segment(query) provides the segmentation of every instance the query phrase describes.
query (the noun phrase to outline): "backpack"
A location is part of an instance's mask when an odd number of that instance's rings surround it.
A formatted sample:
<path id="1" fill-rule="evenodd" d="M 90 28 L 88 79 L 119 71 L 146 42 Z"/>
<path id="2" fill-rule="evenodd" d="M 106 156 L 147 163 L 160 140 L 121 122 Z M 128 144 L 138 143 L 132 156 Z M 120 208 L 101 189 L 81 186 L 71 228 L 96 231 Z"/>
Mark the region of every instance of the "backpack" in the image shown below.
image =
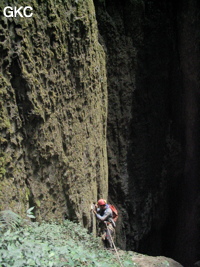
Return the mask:
<path id="1" fill-rule="evenodd" d="M 116 222 L 118 218 L 118 212 L 114 205 L 108 204 L 109 208 L 112 210 L 113 218 L 112 218 L 114 222 Z"/>

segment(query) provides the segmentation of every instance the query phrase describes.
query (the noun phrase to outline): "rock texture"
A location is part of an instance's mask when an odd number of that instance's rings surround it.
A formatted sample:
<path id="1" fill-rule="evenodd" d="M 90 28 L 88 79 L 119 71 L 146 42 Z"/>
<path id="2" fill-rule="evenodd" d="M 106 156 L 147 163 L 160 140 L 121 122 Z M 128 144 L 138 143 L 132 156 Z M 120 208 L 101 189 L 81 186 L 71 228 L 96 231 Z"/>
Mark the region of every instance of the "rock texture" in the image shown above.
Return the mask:
<path id="1" fill-rule="evenodd" d="M 146 249 L 142 246 L 149 246 L 147 238 L 151 231 L 155 239 L 159 240 L 161 233 L 161 226 L 167 216 L 165 194 L 168 169 L 166 165 L 172 164 L 179 167 L 178 158 L 181 152 L 181 147 L 178 141 L 173 138 L 171 131 L 171 119 L 169 115 L 169 105 L 172 105 L 169 98 L 170 84 L 169 78 L 170 74 L 170 64 L 173 54 L 172 47 L 173 43 L 171 28 L 170 15 L 165 7 L 154 2 L 142 1 L 127 1 L 124 5 L 123 1 L 118 1 L 115 6 L 108 0 L 104 6 L 100 0 L 96 5 L 97 18 L 100 32 L 107 50 L 108 86 L 108 149 L 110 194 L 112 199 L 118 203 L 124 219 L 120 229 L 121 235 L 121 244 L 133 249 Z M 151 246 L 152 253 L 160 247 L 155 241 Z"/>
<path id="2" fill-rule="evenodd" d="M 109 0 L 104 1 L 96 0 L 95 4 L 100 35 L 100 40 L 107 54 L 108 84 L 108 153 L 109 175 L 109 195 L 121 211 L 122 222 L 119 220 L 117 242 L 121 247 L 134 250 L 153 255 L 164 254 L 182 262 L 184 266 L 191 266 L 199 257 L 197 241 L 199 237 L 199 177 L 199 143 L 197 139 L 199 131 L 199 89 L 199 36 L 198 32 L 200 7 L 198 1 L 183 0 L 176 3 L 172 1 L 137 1 L 131 0 L 123 1 L 117 0 L 113 6 L 113 1 Z"/>
<path id="3" fill-rule="evenodd" d="M 107 87 L 105 61 L 105 54 L 99 42 L 93 1 L 30 1 L 35 14 L 30 18 L 4 18 L 1 14 L 0 39 L 1 69 L 1 111 L 0 118 L 1 140 L 1 151 L 0 157 L 1 167 L 0 210 L 9 208 L 21 214 L 30 206 L 36 206 L 36 219 L 66 218 L 82 221 L 85 226 L 92 226 L 89 211 L 91 201 L 96 201 L 98 196 L 107 197 L 108 185 L 106 139 L 107 107 Z M 21 6 L 27 5 L 27 1 L 20 1 Z M 1 8 L 6 7 L 6 1 L 2 1 Z"/>
<path id="4" fill-rule="evenodd" d="M 36 206 L 36 219 L 67 218 L 81 222 L 87 227 L 96 228 L 89 213 L 90 203 L 100 197 L 107 198 L 109 185 L 109 201 L 114 202 L 120 212 L 117 230 L 117 243 L 121 248 L 133 250 L 153 255 L 166 255 L 179 261 L 185 266 L 190 266 L 199 259 L 199 214 L 199 152 L 199 76 L 199 46 L 200 8 L 198 0 L 163 1 L 153 0 L 55 0 L 35 0 L 30 2 L 35 15 L 31 18 L 5 18 L 1 15 L 0 34 L 1 75 L 0 86 L 0 129 L 1 133 L 0 168 L 0 209 L 10 208 L 22 215 L 29 206 Z M 28 5 L 27 1 L 20 0 L 17 5 Z M 7 2 L 3 0 L 0 4 L 1 12 Z"/>
<path id="5" fill-rule="evenodd" d="M 169 258 L 161 256 L 154 257 L 137 253 L 133 252 L 129 252 L 130 255 L 132 260 L 133 260 L 134 264 L 138 264 L 135 266 L 142 267 L 167 267 L 165 266 L 172 267 L 182 267 L 182 265 L 175 261 Z"/>

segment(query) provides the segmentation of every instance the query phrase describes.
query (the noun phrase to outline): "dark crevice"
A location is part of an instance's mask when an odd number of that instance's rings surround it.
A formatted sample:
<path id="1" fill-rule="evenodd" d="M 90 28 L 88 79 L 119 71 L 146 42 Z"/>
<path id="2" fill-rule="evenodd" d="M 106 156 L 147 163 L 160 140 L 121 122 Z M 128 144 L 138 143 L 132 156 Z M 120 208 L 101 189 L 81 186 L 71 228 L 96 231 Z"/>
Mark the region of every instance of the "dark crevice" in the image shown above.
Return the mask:
<path id="1" fill-rule="evenodd" d="M 10 72 L 12 77 L 11 82 L 13 89 L 14 87 L 15 92 L 17 105 L 18 107 L 19 115 L 23 123 L 25 124 L 29 121 L 29 117 L 32 112 L 33 108 L 33 105 L 29 99 L 27 94 L 30 89 L 26 81 L 22 76 L 20 63 L 19 59 L 17 55 L 15 55 L 12 61 L 10 68 Z"/>
<path id="2" fill-rule="evenodd" d="M 23 125 L 23 129 L 25 137 L 32 136 L 33 126 L 34 125 L 35 127 L 39 124 L 44 121 L 42 114 L 36 111 L 37 107 L 34 107 L 33 101 L 35 101 L 31 98 L 35 96 L 34 95 L 32 91 L 31 86 L 22 75 L 21 66 L 21 64 L 17 53 L 13 54 L 12 62 L 9 69 L 10 72 L 12 77 L 11 80 L 12 87 L 13 87 L 15 92 L 16 102 L 18 108 L 19 116 L 21 120 Z"/>
<path id="3" fill-rule="evenodd" d="M 67 211 L 65 215 L 64 213 L 64 219 L 66 219 L 70 220 L 74 222 L 78 222 L 78 219 L 75 211 L 73 207 L 73 203 L 70 198 L 70 196 L 68 192 L 70 188 L 68 187 L 70 186 L 67 185 L 63 186 L 63 194 L 65 199 L 66 207 L 66 211 Z"/>
<path id="4" fill-rule="evenodd" d="M 28 181 L 26 178 L 25 183 L 29 191 L 28 196 L 28 200 L 29 208 L 35 207 L 34 208 L 32 211 L 32 212 L 35 217 L 36 218 L 31 218 L 31 221 L 36 221 L 37 206 L 34 199 L 34 195 L 33 195 L 29 181 Z"/>
<path id="5" fill-rule="evenodd" d="M 102 1 L 94 0 L 101 41 L 107 54 L 108 102 L 108 131 L 109 193 L 114 201 L 125 211 L 124 232 L 118 232 L 118 245 L 124 247 L 123 240 L 126 240 L 126 248 L 153 255 L 165 255 L 174 259 L 188 267 L 193 266 L 194 262 L 200 259 L 200 224 L 200 199 L 199 164 L 200 148 L 199 144 L 200 118 L 199 72 L 200 68 L 199 30 L 200 24 L 200 2 L 196 0 L 162 1 L 152 0 L 123 2 L 119 0 L 114 2 L 109 0 Z M 124 108 L 128 106 L 130 98 L 132 102 L 130 117 L 125 117 Z M 126 46 L 129 41 L 134 48 L 137 54 L 130 55 L 130 47 Z M 134 72 L 125 71 L 126 63 L 132 55 L 132 60 L 128 67 Z M 123 185 L 125 180 L 128 185 L 128 193 Z M 126 125 L 126 128 L 121 129 L 121 125 Z M 135 73 L 135 80 L 131 79 Z M 129 58 L 124 56 L 129 53 Z M 131 88 L 129 84 L 135 84 Z"/>

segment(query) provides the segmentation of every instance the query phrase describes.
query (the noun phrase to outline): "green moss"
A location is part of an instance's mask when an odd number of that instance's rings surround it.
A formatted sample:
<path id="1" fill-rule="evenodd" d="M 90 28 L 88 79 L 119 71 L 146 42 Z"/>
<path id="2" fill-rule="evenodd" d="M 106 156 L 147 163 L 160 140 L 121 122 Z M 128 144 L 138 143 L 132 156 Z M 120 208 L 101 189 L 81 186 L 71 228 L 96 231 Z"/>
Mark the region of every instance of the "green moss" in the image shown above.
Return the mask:
<path id="1" fill-rule="evenodd" d="M 5 106 L 3 102 L 3 99 L 8 100 L 9 98 L 8 94 L 6 89 L 10 86 L 10 84 L 7 79 L 1 74 L 0 73 L 0 77 L 2 75 L 2 77 L 0 87 L 0 129 L 1 131 L 6 130 L 9 132 L 10 132 L 11 126 L 9 116 L 7 115 L 7 111 Z M 1 138 L 3 138 L 3 139 L 5 143 L 5 139 L 2 135 Z M 1 140 L 2 142 L 2 139 Z"/>
<path id="2" fill-rule="evenodd" d="M 35 199 L 35 202 L 38 208 L 39 207 L 41 206 L 41 202 L 37 199 Z"/>
<path id="3" fill-rule="evenodd" d="M 30 195 L 30 191 L 28 187 L 26 187 L 25 190 L 25 196 L 28 203 L 29 201 Z"/>
<path id="4" fill-rule="evenodd" d="M 12 163 L 12 159 L 10 155 L 11 154 L 6 153 L 1 150 L 0 155 L 0 178 L 3 178 L 7 172 L 7 167 L 10 163 L 11 161 Z M 2 137 L 0 139 L 0 143 L 1 145 L 9 143 L 8 142 L 8 140 Z"/>
<path id="5" fill-rule="evenodd" d="M 0 178 L 2 178 L 6 173 L 6 171 L 4 161 L 5 161 L 3 157 L 0 157 Z"/>
<path id="6" fill-rule="evenodd" d="M 93 1 L 78 0 L 72 4 L 68 1 L 40 1 L 40 9 L 35 0 L 32 4 L 36 10 L 34 14 L 34 19 L 19 19 L 9 20 L 11 27 L 4 30 L 10 46 L 7 64 L 18 64 L 16 69 L 18 74 L 16 79 L 15 66 L 7 69 L 12 71 L 5 78 L 0 93 L 5 100 L 0 118 L 5 134 L 2 139 L 8 148 L 10 154 L 14 160 L 10 162 L 3 154 L 2 165 L 2 175 L 7 169 L 6 179 L 2 181 L 2 192 L 6 192 L 9 187 L 13 190 L 7 195 L 1 193 L 0 201 L 6 198 L 6 203 L 28 205 L 31 195 L 37 206 L 37 217 L 41 217 L 47 212 L 45 219 L 54 217 L 63 219 L 63 214 L 69 212 L 69 216 L 76 217 L 81 221 L 83 213 L 87 214 L 90 201 L 97 199 L 97 192 L 107 192 L 107 188 L 106 149 L 97 154 L 96 150 L 105 146 L 105 132 L 106 110 L 106 102 L 101 99 L 106 99 L 106 81 L 105 58 L 104 52 L 98 41 L 97 29 Z M 33 192 L 26 188 L 24 180 L 28 177 Z M 82 198 L 87 202 L 82 205 L 79 209 Z M 13 53 L 18 56 L 13 61 Z M 88 214 L 88 226 L 91 219 Z M 42 200 L 37 197 L 42 193 Z M 67 173 L 67 177 L 63 177 L 63 173 Z M 65 198 L 69 193 L 69 201 Z M 9 79 L 13 82 L 10 85 Z M 8 163 L 10 168 L 6 168 Z"/>
<path id="7" fill-rule="evenodd" d="M 9 129 L 10 129 L 10 125 L 11 127 L 9 119 L 4 117 L 2 118 L 0 118 L 0 130 Z"/>

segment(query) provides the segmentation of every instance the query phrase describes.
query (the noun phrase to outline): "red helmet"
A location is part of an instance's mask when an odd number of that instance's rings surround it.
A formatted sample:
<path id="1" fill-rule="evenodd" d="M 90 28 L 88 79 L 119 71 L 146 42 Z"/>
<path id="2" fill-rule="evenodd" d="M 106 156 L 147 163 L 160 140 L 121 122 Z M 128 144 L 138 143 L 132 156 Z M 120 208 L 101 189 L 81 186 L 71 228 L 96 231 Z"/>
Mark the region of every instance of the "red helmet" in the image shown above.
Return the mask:
<path id="1" fill-rule="evenodd" d="M 106 205 L 106 200 L 102 199 L 99 199 L 97 204 L 100 206 Z"/>

